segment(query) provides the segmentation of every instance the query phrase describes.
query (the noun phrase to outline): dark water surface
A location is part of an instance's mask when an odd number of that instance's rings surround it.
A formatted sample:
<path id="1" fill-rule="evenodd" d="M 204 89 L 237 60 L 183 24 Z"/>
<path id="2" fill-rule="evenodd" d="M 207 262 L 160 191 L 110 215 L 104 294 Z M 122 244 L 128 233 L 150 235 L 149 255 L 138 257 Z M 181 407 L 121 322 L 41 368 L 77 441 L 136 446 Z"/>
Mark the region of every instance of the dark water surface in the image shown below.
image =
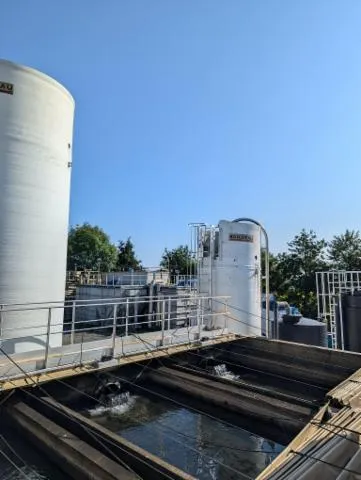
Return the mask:
<path id="1" fill-rule="evenodd" d="M 128 393 L 124 393 L 114 398 L 109 408 L 101 406 L 82 412 L 98 423 L 177 467 L 201 480 L 230 480 L 242 478 L 254 478 L 281 452 L 284 447 L 240 428 L 229 426 L 219 421 L 185 408 L 181 408 L 165 401 L 155 401 L 143 396 L 136 396 Z"/>

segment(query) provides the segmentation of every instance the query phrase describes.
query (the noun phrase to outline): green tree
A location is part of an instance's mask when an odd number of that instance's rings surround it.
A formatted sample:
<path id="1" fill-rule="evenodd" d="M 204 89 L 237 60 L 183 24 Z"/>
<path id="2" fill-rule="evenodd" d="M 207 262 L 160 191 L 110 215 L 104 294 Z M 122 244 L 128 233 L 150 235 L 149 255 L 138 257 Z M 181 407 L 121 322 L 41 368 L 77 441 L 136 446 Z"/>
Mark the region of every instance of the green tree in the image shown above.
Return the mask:
<path id="1" fill-rule="evenodd" d="M 292 241 L 288 243 L 288 251 L 275 256 L 270 263 L 270 277 L 271 289 L 277 292 L 279 299 L 286 300 L 290 303 L 295 304 L 299 307 L 304 315 L 313 318 L 317 317 L 317 308 L 316 287 L 315 272 L 327 269 L 328 265 L 326 261 L 326 248 L 327 244 L 325 240 L 319 239 L 314 231 L 310 231 L 302 230 Z"/>
<path id="2" fill-rule="evenodd" d="M 181 275 L 194 274 L 196 273 L 196 262 L 192 256 L 188 246 L 182 245 L 172 250 L 165 249 L 161 259 L 160 265 L 165 268 L 169 269 L 170 273 L 174 275 L 177 273 Z"/>
<path id="3" fill-rule="evenodd" d="M 339 270 L 361 270 L 361 237 L 359 231 L 347 230 L 345 233 L 334 237 L 329 244 L 328 254 L 332 267 Z"/>
<path id="4" fill-rule="evenodd" d="M 271 253 L 269 255 L 269 273 L 270 291 L 279 294 L 281 294 L 287 291 L 288 283 L 288 279 L 285 270 L 286 264 L 285 257 L 285 253 L 275 255 Z M 264 273 L 264 266 L 263 271 Z"/>
<path id="5" fill-rule="evenodd" d="M 113 270 L 116 264 L 117 258 L 117 249 L 110 241 L 109 237 L 99 226 L 93 226 L 88 223 L 71 227 L 68 236 L 68 251 L 67 266 L 68 270 L 99 270 L 105 272 Z"/>
<path id="6" fill-rule="evenodd" d="M 116 267 L 118 271 L 138 270 L 142 269 L 141 261 L 136 257 L 134 249 L 134 245 L 129 236 L 129 238 L 125 241 L 119 241 L 117 249 L 118 249 L 118 255 Z"/>

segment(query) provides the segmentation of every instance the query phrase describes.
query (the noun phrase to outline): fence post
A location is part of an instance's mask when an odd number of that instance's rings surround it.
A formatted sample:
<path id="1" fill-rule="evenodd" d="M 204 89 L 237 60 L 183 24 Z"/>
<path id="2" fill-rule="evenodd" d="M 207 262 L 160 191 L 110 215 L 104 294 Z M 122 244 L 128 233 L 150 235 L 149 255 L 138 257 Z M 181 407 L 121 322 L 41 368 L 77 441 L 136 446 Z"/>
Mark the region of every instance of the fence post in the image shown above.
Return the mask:
<path id="1" fill-rule="evenodd" d="M 113 322 L 112 341 L 112 355 L 114 359 L 115 353 L 115 344 L 116 336 L 117 318 L 117 304 L 114 304 L 113 311 Z"/>
<path id="2" fill-rule="evenodd" d="M 72 312 L 71 329 L 71 336 L 70 343 L 73 344 L 74 344 L 75 338 L 75 325 L 76 307 L 76 301 L 73 301 L 72 306 Z"/>
<path id="3" fill-rule="evenodd" d="M 125 336 L 128 336 L 129 332 L 128 333 L 129 317 L 129 298 L 127 298 L 126 301 L 126 310 L 125 327 Z"/>
<path id="4" fill-rule="evenodd" d="M 46 338 L 45 355 L 44 364 L 44 368 L 47 368 L 47 366 L 49 351 L 51 323 L 51 319 L 52 311 L 51 307 L 49 307 L 48 312 L 47 331 Z"/>

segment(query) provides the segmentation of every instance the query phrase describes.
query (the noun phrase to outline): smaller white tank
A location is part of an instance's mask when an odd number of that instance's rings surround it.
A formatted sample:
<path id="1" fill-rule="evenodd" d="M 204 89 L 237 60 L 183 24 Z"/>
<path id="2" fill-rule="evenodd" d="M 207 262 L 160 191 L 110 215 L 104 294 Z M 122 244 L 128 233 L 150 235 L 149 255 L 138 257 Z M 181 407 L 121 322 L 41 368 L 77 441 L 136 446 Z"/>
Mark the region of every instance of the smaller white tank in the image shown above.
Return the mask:
<path id="1" fill-rule="evenodd" d="M 206 229 L 201 240 L 201 258 L 199 268 L 199 290 L 201 294 L 212 296 L 229 296 L 229 316 L 227 320 L 229 332 L 245 335 L 261 335 L 261 237 L 262 233 L 260 226 L 246 222 L 235 222 L 222 220 L 217 227 Z M 220 312 L 225 306 L 213 302 L 212 309 Z M 213 328 L 217 325 L 209 325 Z"/>

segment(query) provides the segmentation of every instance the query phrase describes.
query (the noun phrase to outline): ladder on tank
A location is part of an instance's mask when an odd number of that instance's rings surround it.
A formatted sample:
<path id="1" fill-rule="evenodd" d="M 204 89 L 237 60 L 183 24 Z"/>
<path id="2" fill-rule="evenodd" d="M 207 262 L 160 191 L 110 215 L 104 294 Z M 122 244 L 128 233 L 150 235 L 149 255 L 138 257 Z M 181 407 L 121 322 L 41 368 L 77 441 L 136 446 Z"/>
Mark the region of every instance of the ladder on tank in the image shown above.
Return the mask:
<path id="1" fill-rule="evenodd" d="M 332 344 L 332 348 L 337 348 L 337 321 L 336 323 L 337 307 L 341 301 L 341 296 L 346 293 L 352 293 L 355 291 L 361 291 L 361 271 L 327 271 L 325 272 L 317 272 L 316 275 L 317 299 L 318 305 L 318 316 L 321 321 L 327 322 Z"/>

